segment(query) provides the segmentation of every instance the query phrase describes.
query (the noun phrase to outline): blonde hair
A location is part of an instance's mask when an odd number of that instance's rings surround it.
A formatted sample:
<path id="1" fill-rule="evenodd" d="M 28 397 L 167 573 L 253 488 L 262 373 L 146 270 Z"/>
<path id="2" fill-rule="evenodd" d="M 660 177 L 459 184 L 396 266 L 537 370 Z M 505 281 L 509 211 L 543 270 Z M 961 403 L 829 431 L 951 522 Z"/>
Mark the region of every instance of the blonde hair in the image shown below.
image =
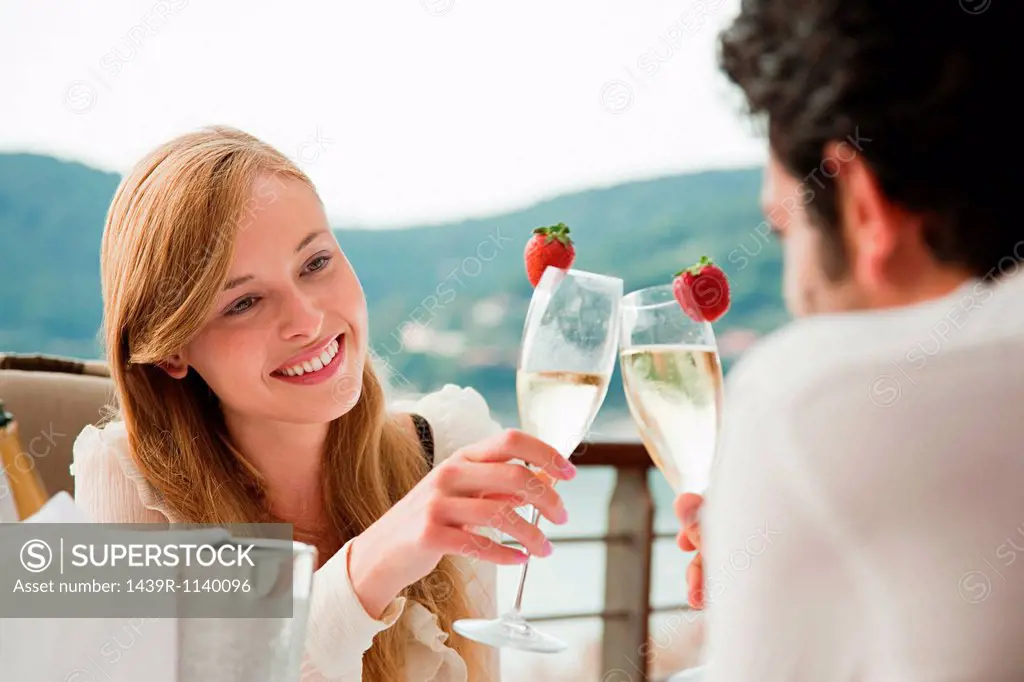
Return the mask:
<path id="1" fill-rule="evenodd" d="M 177 381 L 155 365 L 181 350 L 196 336 L 228 273 L 237 232 L 251 219 L 254 187 L 262 177 L 299 180 L 315 191 L 309 178 L 282 154 L 249 134 L 227 127 L 214 127 L 180 136 L 149 153 L 120 184 L 107 215 L 101 250 L 105 348 L 135 463 L 181 521 L 197 523 L 246 523 L 275 521 L 266 501 L 266 482 L 233 445 L 216 396 L 194 371 Z M 330 526 L 312 539 L 324 561 L 379 518 L 420 480 L 428 469 L 417 437 L 397 419 L 388 414 L 382 388 L 367 357 L 362 361 L 362 395 L 350 411 L 330 424 L 323 454 L 323 507 Z M 473 680 L 483 678 L 472 644 L 452 631 L 452 621 L 471 614 L 459 567 L 447 556 L 431 574 L 402 592 L 437 615 L 440 627 L 449 634 L 448 644 L 464 658 Z M 404 679 L 404 626 L 402 620 L 378 635 L 364 658 L 364 679 L 379 682 Z"/>

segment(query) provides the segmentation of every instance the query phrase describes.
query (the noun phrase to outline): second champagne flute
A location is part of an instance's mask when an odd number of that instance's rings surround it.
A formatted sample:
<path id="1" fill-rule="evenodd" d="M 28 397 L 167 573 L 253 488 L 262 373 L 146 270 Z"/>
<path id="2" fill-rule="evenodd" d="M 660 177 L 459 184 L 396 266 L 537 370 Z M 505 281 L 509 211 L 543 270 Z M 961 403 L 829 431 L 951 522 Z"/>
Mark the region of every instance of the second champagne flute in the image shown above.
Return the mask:
<path id="1" fill-rule="evenodd" d="M 689 492 L 703 495 L 709 483 L 717 447 L 723 396 L 723 373 L 713 329 L 709 322 L 697 321 L 688 316 L 677 302 L 671 284 L 638 290 L 625 297 L 621 310 L 621 372 L 628 407 L 649 455 L 677 494 Z"/>
<path id="2" fill-rule="evenodd" d="M 720 427 L 723 396 L 723 373 L 714 333 L 710 322 L 693 320 L 681 307 L 670 284 L 638 290 L 626 296 L 621 307 L 621 372 L 628 407 L 647 451 L 676 494 L 689 493 L 705 494 L 714 467 Z M 681 679 L 700 680 L 706 673 L 706 666 L 689 669 Z"/>
<path id="3" fill-rule="evenodd" d="M 516 387 L 521 427 L 523 431 L 542 440 L 568 459 L 586 436 L 606 396 L 616 358 L 623 284 L 622 279 L 576 270 L 565 270 L 548 267 L 534 291 L 526 317 L 517 373 Z M 565 642 L 538 630 L 522 618 L 520 611 L 528 564 L 523 566 L 514 607 L 495 620 L 465 619 L 454 623 L 454 630 L 467 638 L 496 647 L 511 647 L 529 651 L 551 653 L 565 650 Z M 534 509 L 531 523 L 538 523 L 539 513 Z"/>

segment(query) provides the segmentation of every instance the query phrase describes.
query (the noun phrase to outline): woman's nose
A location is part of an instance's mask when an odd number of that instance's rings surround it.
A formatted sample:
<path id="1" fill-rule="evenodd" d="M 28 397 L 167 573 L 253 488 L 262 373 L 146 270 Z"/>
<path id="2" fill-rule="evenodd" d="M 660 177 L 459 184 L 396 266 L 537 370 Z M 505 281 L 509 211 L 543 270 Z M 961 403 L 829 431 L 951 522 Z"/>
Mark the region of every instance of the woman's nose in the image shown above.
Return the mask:
<path id="1" fill-rule="evenodd" d="M 301 294 L 295 294 L 289 298 L 286 312 L 284 316 L 285 323 L 282 335 L 286 338 L 307 337 L 314 340 L 321 334 L 324 316 L 316 301 L 309 297 Z"/>

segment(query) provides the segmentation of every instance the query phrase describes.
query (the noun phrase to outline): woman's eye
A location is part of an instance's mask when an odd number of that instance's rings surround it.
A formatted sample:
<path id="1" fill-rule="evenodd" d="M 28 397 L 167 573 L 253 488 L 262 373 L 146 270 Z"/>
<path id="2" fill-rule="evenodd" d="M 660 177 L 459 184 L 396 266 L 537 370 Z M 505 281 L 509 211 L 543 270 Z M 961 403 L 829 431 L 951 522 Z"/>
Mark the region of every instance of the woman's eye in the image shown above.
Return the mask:
<path id="1" fill-rule="evenodd" d="M 310 261 L 307 265 L 307 271 L 312 272 L 323 269 L 330 261 L 332 257 L 326 256 L 318 256 Z"/>
<path id="2" fill-rule="evenodd" d="M 237 315 L 249 309 L 255 305 L 256 299 L 255 297 L 250 296 L 240 299 L 227 310 L 227 315 Z"/>

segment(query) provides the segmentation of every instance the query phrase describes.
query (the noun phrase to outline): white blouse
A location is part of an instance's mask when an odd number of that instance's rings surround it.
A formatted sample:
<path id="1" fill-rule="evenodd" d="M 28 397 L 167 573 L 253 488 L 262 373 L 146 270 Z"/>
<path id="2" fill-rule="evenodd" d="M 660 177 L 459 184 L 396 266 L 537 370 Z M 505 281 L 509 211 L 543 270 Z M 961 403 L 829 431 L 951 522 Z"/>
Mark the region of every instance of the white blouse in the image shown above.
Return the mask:
<path id="1" fill-rule="evenodd" d="M 436 616 L 419 603 L 403 597 L 396 598 L 376 621 L 367 614 L 355 594 L 347 568 L 350 542 L 315 572 L 301 677 L 302 682 L 342 681 L 355 682 L 362 680 L 362 659 L 377 634 L 403 619 L 409 634 L 407 649 L 406 682 L 468 682 L 466 665 L 456 651 L 446 646 L 447 634 L 439 627 Z M 127 432 L 120 420 L 101 427 L 86 426 L 74 443 L 72 473 L 76 480 L 76 502 L 90 514 L 96 523 L 137 523 L 177 521 L 160 496 L 136 468 L 128 451 Z M 501 431 L 501 426 L 492 418 L 486 402 L 476 390 L 449 385 L 415 401 L 393 405 L 397 411 L 418 413 L 429 421 L 435 442 L 435 463 L 439 463 L 460 448 Z M 494 617 L 498 613 L 495 597 L 496 570 L 494 565 L 460 557 L 470 599 L 482 617 Z M 488 650 L 487 682 L 499 680 L 497 650 Z"/>

